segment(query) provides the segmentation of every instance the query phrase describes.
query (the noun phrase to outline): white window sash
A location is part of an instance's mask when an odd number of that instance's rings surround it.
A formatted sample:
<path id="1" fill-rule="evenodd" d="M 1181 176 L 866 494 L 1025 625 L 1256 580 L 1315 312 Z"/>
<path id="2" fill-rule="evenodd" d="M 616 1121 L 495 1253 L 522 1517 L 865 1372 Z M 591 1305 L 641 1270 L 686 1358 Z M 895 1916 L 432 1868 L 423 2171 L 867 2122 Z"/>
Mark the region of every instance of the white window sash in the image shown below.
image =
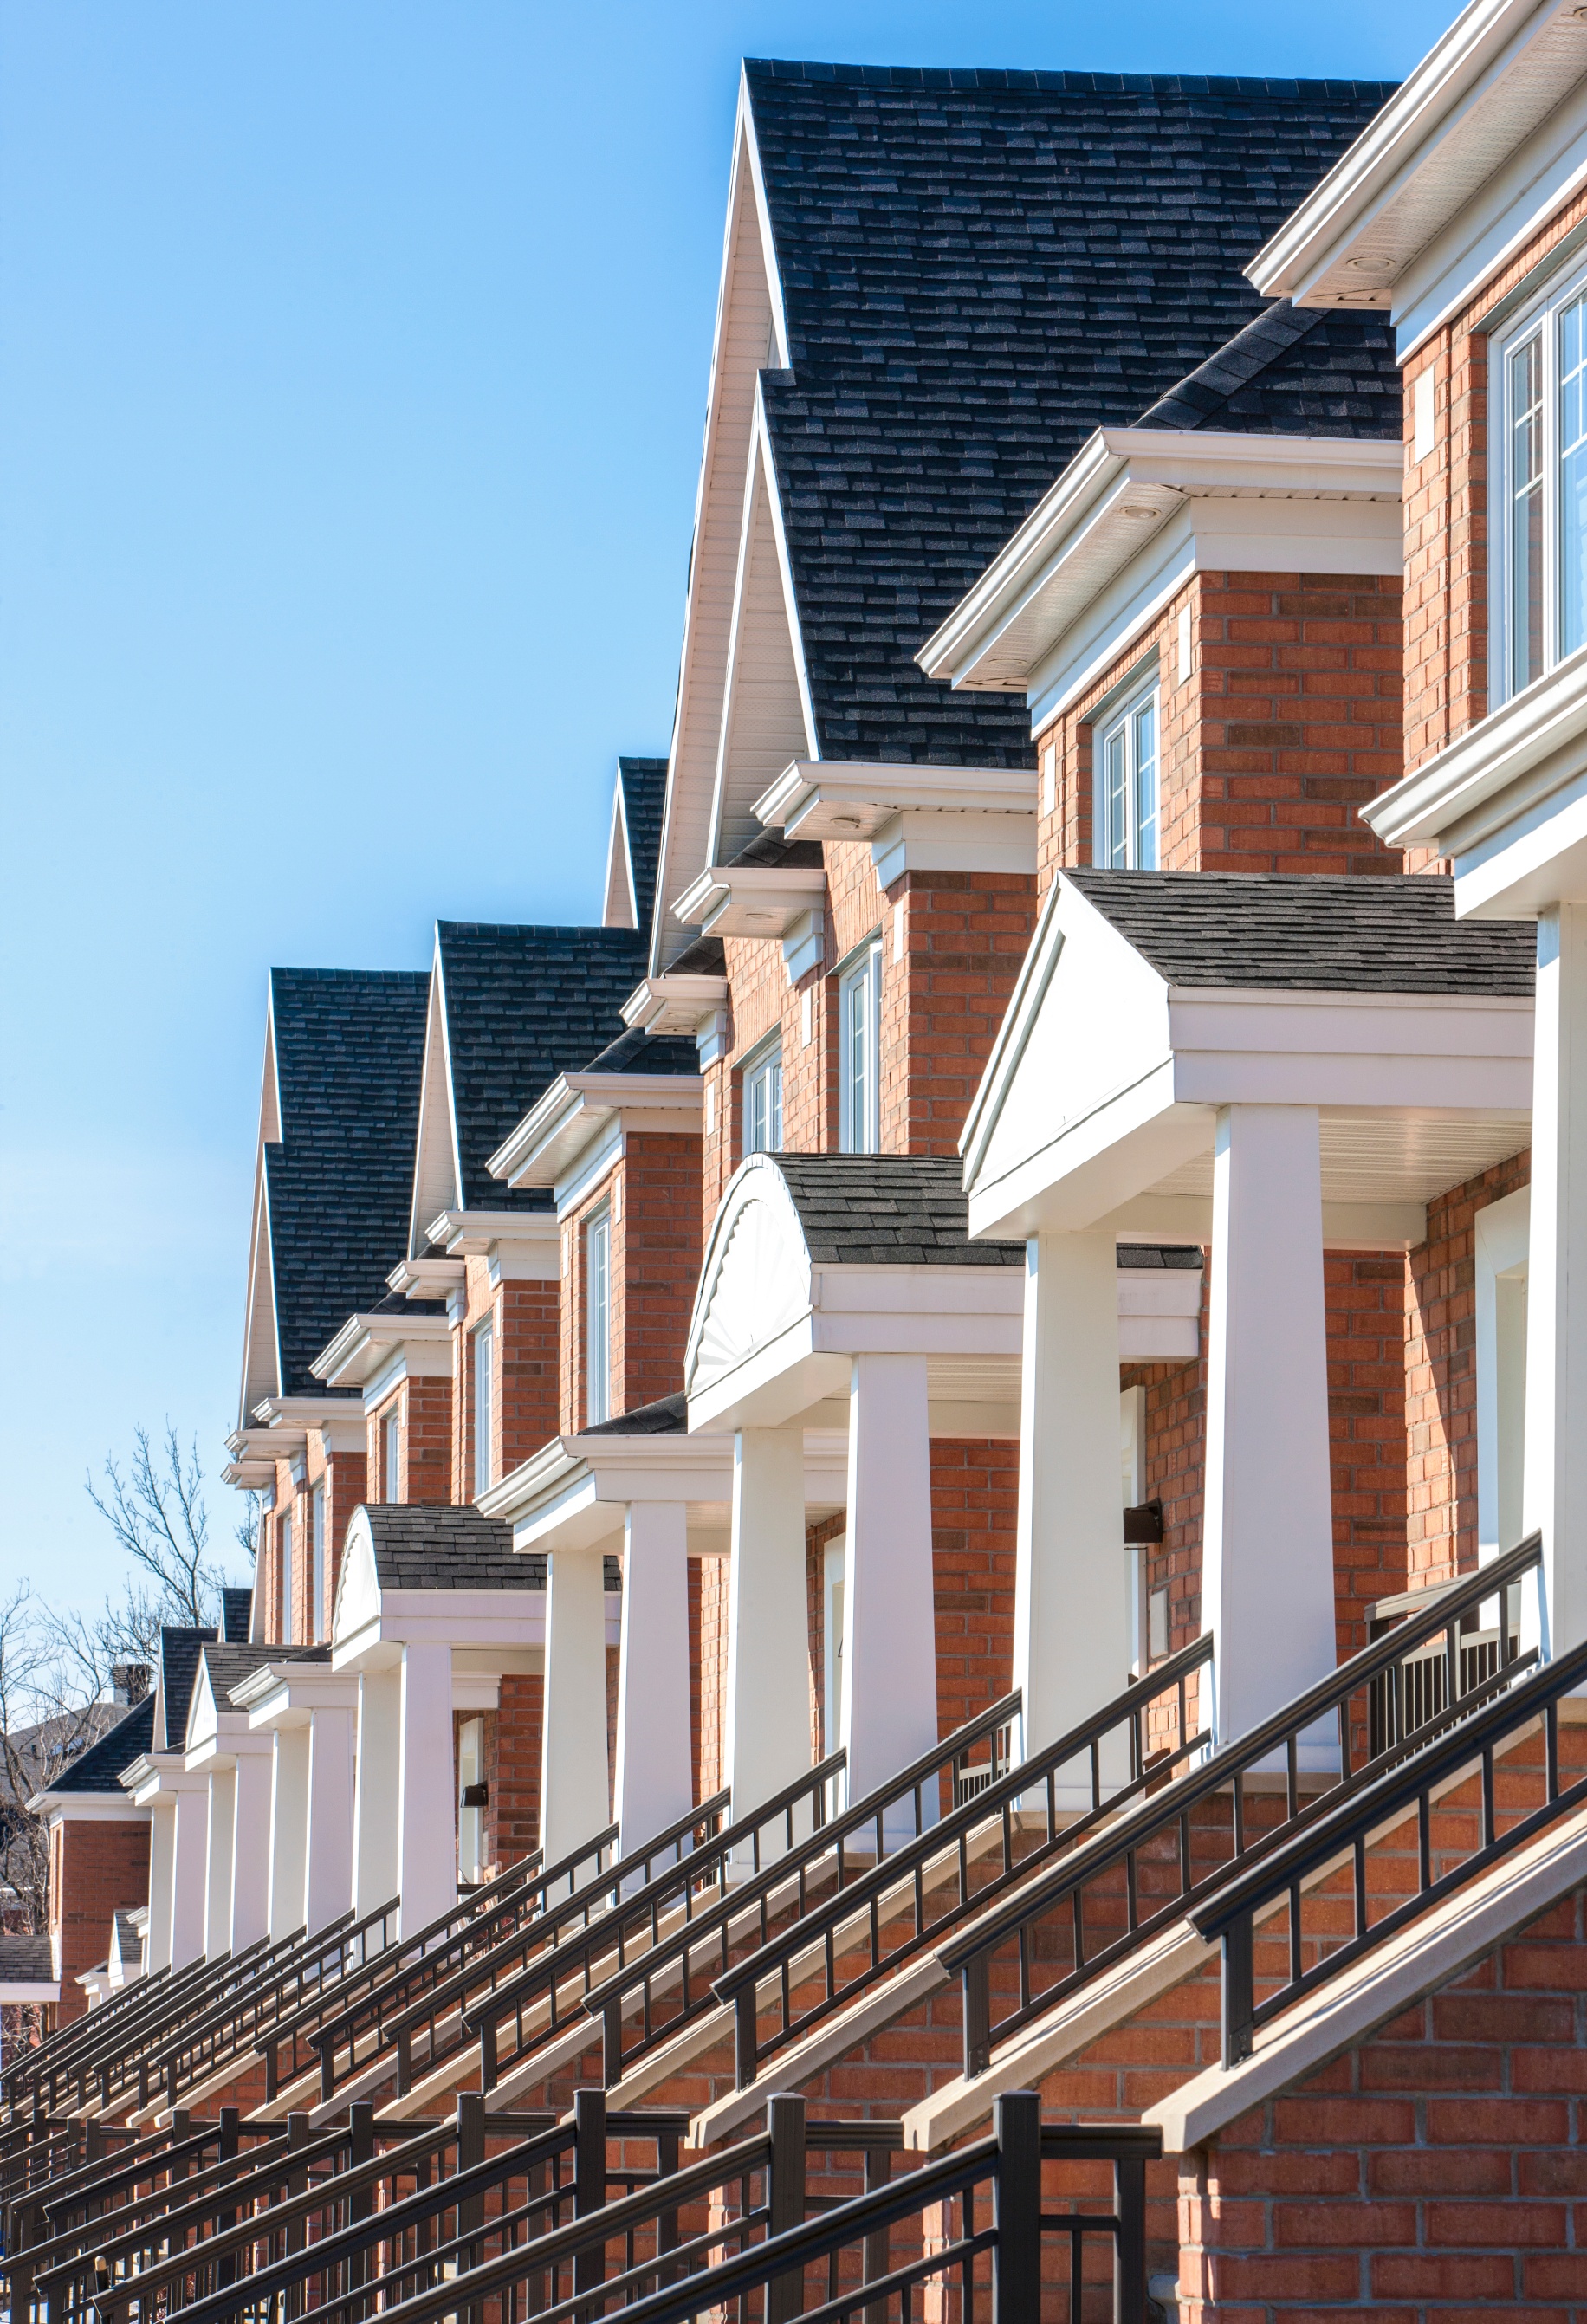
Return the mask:
<path id="1" fill-rule="evenodd" d="M 473 1338 L 473 1361 L 474 1432 L 473 1452 L 474 1490 L 476 1498 L 488 1489 L 493 1480 L 491 1454 L 492 1406 L 494 1392 L 494 1333 L 488 1323 L 476 1331 Z"/>
<path id="2" fill-rule="evenodd" d="M 590 1222 L 586 1232 L 586 1419 L 592 1425 L 610 1418 L 610 1214 L 607 1211 Z"/>
<path id="3" fill-rule="evenodd" d="M 880 1143 L 880 1045 L 881 942 L 872 939 L 865 948 L 863 957 L 840 978 L 840 1146 L 847 1152 L 875 1152 Z"/>
<path id="4" fill-rule="evenodd" d="M 1160 777 L 1160 716 L 1158 680 L 1155 673 L 1149 683 L 1137 689 L 1096 724 L 1093 861 L 1108 868 L 1154 870 L 1158 868 Z"/>
<path id="5" fill-rule="evenodd" d="M 1490 695 L 1495 706 L 1514 696 L 1587 643 L 1587 272 L 1579 266 L 1562 277 L 1493 347 L 1490 364 Z"/>

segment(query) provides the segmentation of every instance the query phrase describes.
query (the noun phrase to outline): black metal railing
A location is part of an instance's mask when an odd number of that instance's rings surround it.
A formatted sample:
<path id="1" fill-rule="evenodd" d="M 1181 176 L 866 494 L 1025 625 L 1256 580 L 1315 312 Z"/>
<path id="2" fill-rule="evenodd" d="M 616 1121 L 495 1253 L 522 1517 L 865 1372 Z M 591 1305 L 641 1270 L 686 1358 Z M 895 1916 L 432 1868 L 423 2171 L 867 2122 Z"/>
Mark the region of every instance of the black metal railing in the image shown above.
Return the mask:
<path id="1" fill-rule="evenodd" d="M 60 2064 L 90 2038 L 90 2031 L 124 2021 L 133 2011 L 148 2006 L 152 1994 L 171 1988 L 174 1973 L 167 1967 L 144 1977 L 134 1978 L 91 2009 L 86 2017 L 75 2018 L 57 2027 L 19 2058 L 8 2062 L 0 2077 L 0 2092 L 8 2105 L 24 2082 Z M 198 1961 L 180 1976 L 198 1975 L 208 1965 Z"/>
<path id="2" fill-rule="evenodd" d="M 603 2020 L 603 2085 L 611 2089 L 633 2061 L 720 2006 L 710 1984 L 730 1966 L 735 1950 L 765 1943 L 777 1916 L 796 1916 L 939 1823 L 944 1804 L 958 1796 L 967 1771 L 995 1760 L 1021 1704 L 1017 1691 L 975 1717 L 865 1797 L 828 1818 L 823 1803 L 845 1759 L 840 1751 L 719 1838 L 710 1892 L 703 1882 L 672 1926 L 666 1925 L 670 1901 L 663 1890 L 617 1904 L 608 1920 L 584 1940 L 580 1952 L 539 1963 L 524 1977 L 467 2010 L 465 2027 L 479 2040 L 482 2089 L 488 2089 L 581 2015 Z M 761 1828 L 769 1821 L 780 1845 L 765 1847 Z M 511 2050 L 503 2057 L 503 2027 L 510 2027 Z"/>
<path id="3" fill-rule="evenodd" d="M 1246 1735 L 1218 1748 L 1207 1759 L 976 1921 L 937 1957 L 962 1983 L 964 2073 L 968 2080 L 987 2070 L 993 2048 L 1189 1912 L 1243 1866 L 1264 1857 L 1283 1840 L 1480 1710 L 1536 1663 L 1506 1622 L 1504 1652 L 1495 1671 L 1468 1686 L 1461 1658 L 1461 1621 L 1490 1598 L 1506 1599 L 1541 1564 L 1536 1536 L 1438 1596 L 1427 1613 L 1412 1615 Z M 1445 1633 L 1448 1688 L 1440 1709 L 1417 1728 L 1400 1723 L 1395 1742 L 1374 1755 L 1370 1745 L 1371 1691 L 1387 1678 L 1401 1711 L 1409 1699 L 1398 1667 Z M 1335 1764 L 1303 1780 L 1302 1750 L 1319 1757 L 1331 1748 Z"/>
<path id="4" fill-rule="evenodd" d="M 1063 2286 L 1077 2324 L 1083 2291 L 1111 2305 L 1118 2324 L 1146 2324 L 1146 2164 L 1160 2152 L 1158 2134 L 1135 2126 L 1041 2125 L 1038 2094 L 1021 2091 L 1000 2098 L 992 2137 L 807 2216 L 809 2150 L 861 2149 L 876 2125 L 807 2122 L 803 2098 L 781 2094 L 769 2100 L 766 2129 L 604 2206 L 537 2234 L 530 2204 L 465 2229 L 450 2245 L 398 2258 L 380 2277 L 381 2315 L 392 2324 L 436 2324 L 452 2315 L 571 2324 L 620 2309 L 626 2324 L 663 2324 L 711 2312 L 768 2324 L 865 2314 L 869 2324 L 908 2323 L 932 2285 L 958 2301 L 959 2323 L 1036 2324 L 1045 2287 Z M 368 2282 L 306 2310 L 300 2324 L 352 2324 L 371 2301 Z M 1112 2166 L 1112 2202 L 1099 2209 L 1089 2181 L 1095 2165 Z M 194 2324 L 220 2324 L 234 2310 L 208 2310 Z M 1080 2186 L 1059 2176 L 1079 2165 L 1086 2175 Z M 1056 2267 L 1044 2265 L 1044 2245 L 1062 2254 Z"/>
<path id="5" fill-rule="evenodd" d="M 647 1887 L 664 1873 L 691 1874 L 722 1826 L 729 1795 L 722 1791 L 618 1862 L 609 1857 L 618 1833 L 615 1824 L 546 1870 L 513 1906 L 491 1914 L 488 1927 L 476 1923 L 455 1937 L 438 1932 L 401 1947 L 398 1971 L 337 1995 L 333 2009 L 306 2015 L 279 2032 L 268 2055 L 271 2095 L 281 2080 L 282 2044 L 289 2075 L 314 2061 L 318 2068 L 321 2104 L 329 2101 L 352 2080 L 386 2070 L 396 2073 L 400 2096 L 411 2089 L 416 2029 L 426 2028 L 425 2063 L 433 2069 L 467 2045 L 458 2011 L 470 1996 L 491 1991 L 568 1936 L 586 1929 L 630 1886 Z"/>
<path id="6" fill-rule="evenodd" d="M 82 2037 L 63 2058 L 42 2061 L 36 2076 L 29 2078 L 34 2104 L 53 2110 L 66 2098 L 79 2109 L 97 2100 L 103 2106 L 105 2089 L 118 2061 L 143 2058 L 161 2030 L 189 2014 L 203 2012 L 219 1995 L 242 1986 L 272 1958 L 280 1958 L 302 1938 L 300 1931 L 273 1945 L 263 1938 L 234 1953 L 199 1960 L 150 1987 L 143 2003 L 109 2021 L 92 2011 L 83 2024 Z"/>
<path id="7" fill-rule="evenodd" d="M 1212 1641 L 1196 1640 L 1052 1744 L 972 1793 L 942 1821 L 814 1907 L 714 1982 L 715 1997 L 733 2010 L 736 2086 L 750 2088 L 770 2060 L 926 1951 L 1060 1853 L 1066 1853 L 1146 1789 L 1169 1780 L 1206 1743 L 1206 1735 L 1190 1730 L 1189 1681 L 1212 1660 Z M 615 1980 L 586 2006 L 605 2012 L 609 2083 L 623 2065 L 623 1980 Z M 1153 1727 L 1175 1738 L 1154 1752 L 1149 1747 Z M 1126 1781 L 1110 1766 L 1124 1744 Z"/>
<path id="8" fill-rule="evenodd" d="M 164 2013 L 177 2011 L 265 1950 L 263 1940 L 236 1954 L 193 1961 L 178 1972 L 167 1969 L 137 1981 L 8 2064 L 4 2076 L 5 2097 L 13 2109 L 30 2101 L 37 2112 L 55 2112 L 63 2093 L 75 2093 L 78 2107 L 88 2101 L 84 2062 L 122 2040 L 132 2040 L 135 2027 L 159 2022 Z"/>
<path id="9" fill-rule="evenodd" d="M 1233 2066 L 1250 2054 L 1259 2028 L 1360 1960 L 1587 1799 L 1587 1770 L 1561 1782 L 1558 1703 L 1587 1679 L 1587 1642 L 1551 1663 L 1377 1779 L 1222 1889 L 1190 1917 L 1203 1938 L 1221 1940 L 1224 2063 Z M 1518 1740 L 1535 1722 L 1542 1729 L 1543 1759 L 1536 1779 L 1543 1796 L 1531 1805 L 1500 1805 L 1495 1764 L 1500 1747 Z M 1370 1881 L 1370 1842 L 1415 1820 L 1412 1891 L 1397 1896 L 1380 1868 Z M 1285 1967 L 1261 1978 L 1270 1990 L 1258 1998 L 1257 1923 L 1275 1907 L 1287 1907 L 1287 1928 L 1263 1927 L 1264 1950 L 1283 1950 Z M 1351 1933 L 1337 1934 L 1340 1897 L 1324 1876 L 1337 1868 L 1348 1874 Z M 1438 1831 L 1439 1811 L 1461 1785 L 1476 1785 L 1475 1816 L 1459 1808 Z M 1511 1765 L 1505 1770 L 1509 1791 L 1524 1788 L 1524 1772 Z M 1463 1846 L 1460 1834 L 1475 1823 L 1475 1845 Z M 1309 1927 L 1306 1907 L 1315 1899 Z"/>

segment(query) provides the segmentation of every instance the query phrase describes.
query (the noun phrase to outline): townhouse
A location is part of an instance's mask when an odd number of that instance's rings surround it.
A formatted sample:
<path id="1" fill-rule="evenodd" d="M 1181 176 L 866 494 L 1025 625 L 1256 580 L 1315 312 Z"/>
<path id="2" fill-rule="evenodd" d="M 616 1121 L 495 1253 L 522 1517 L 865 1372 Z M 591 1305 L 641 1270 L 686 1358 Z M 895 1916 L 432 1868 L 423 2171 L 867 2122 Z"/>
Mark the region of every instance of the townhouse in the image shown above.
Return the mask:
<path id="1" fill-rule="evenodd" d="M 1587 25 L 1554 0 L 1476 0 L 1402 88 L 747 65 L 741 91 L 674 737 L 667 761 L 620 761 L 600 929 L 439 927 L 429 979 L 273 980 L 237 1480 L 271 1496 L 247 1637 L 173 1643 L 124 1794 L 153 1817 L 150 1965 L 196 1982 L 94 2053 L 106 2113 L 154 2126 L 190 2093 L 338 2114 L 372 2094 L 391 2124 L 476 2091 L 483 2118 L 589 2085 L 680 2110 L 707 2155 L 796 2092 L 874 2151 L 967 2152 L 1022 2090 L 1141 2159 L 1127 2296 L 1195 2314 L 1575 2306 L 1587 1785 L 1578 1333 L 1582 695 L 1579 513 Z M 189 2063 L 180 2028 L 198 1991 L 248 2027 Z M 330 1997 L 309 2044 L 284 2025 L 310 1969 Z M 948 2200 L 919 2221 L 919 2269 L 954 2239 Z M 163 2100 L 136 2070 L 158 2026 Z"/>

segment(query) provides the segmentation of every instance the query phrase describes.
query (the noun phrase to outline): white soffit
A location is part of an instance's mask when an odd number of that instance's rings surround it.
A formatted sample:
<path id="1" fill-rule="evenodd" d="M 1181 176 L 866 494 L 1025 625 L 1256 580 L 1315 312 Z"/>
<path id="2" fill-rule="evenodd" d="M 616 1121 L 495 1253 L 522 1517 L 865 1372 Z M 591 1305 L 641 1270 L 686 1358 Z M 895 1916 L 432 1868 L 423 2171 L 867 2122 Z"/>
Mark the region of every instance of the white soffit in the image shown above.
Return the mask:
<path id="1" fill-rule="evenodd" d="M 705 869 L 678 899 L 673 909 L 679 919 L 709 934 L 771 937 L 785 935 L 802 914 L 824 908 L 827 878 L 824 868 L 790 865 L 771 866 L 727 863 Z"/>
<path id="2" fill-rule="evenodd" d="M 486 1163 L 491 1175 L 516 1187 L 556 1185 L 614 1118 L 632 1117 L 632 1127 L 654 1132 L 698 1132 L 703 1111 L 703 1081 L 687 1074 L 577 1074 L 560 1076 Z"/>
<path id="3" fill-rule="evenodd" d="M 786 768 L 754 804 L 754 814 L 763 825 L 782 830 L 789 838 L 842 841 L 871 840 L 901 812 L 1033 818 L 1036 813 L 1038 776 L 1032 771 L 968 767 L 797 760 Z"/>
<path id="4" fill-rule="evenodd" d="M 786 322 L 747 90 L 742 74 L 689 568 L 680 671 L 657 878 L 657 899 L 672 897 L 708 859 L 714 781 L 721 736 L 732 617 L 759 371 L 788 362 Z M 659 908 L 654 915 L 652 971 L 664 971 L 686 938 Z"/>
<path id="5" fill-rule="evenodd" d="M 1408 270 L 1481 198 L 1587 73 L 1587 21 L 1571 0 L 1473 0 L 1356 142 L 1245 270 L 1259 293 L 1308 306 L 1404 308 Z M 1480 266 L 1461 285 L 1466 294 L 1477 289 L 1484 269 Z"/>
<path id="6" fill-rule="evenodd" d="M 703 1019 L 727 1002 L 730 989 L 724 976 L 669 973 L 646 978 L 625 1001 L 621 1012 L 626 1025 L 660 1036 L 694 1037 Z"/>
<path id="7" fill-rule="evenodd" d="M 1125 428 L 1096 431 L 973 589 L 916 657 L 927 674 L 964 690 L 1053 692 L 1049 665 L 1106 592 L 1119 601 L 1116 617 L 1090 623 L 1083 661 L 1093 662 L 1196 568 L 1401 571 L 1403 447 L 1398 443 Z M 1177 518 L 1176 555 L 1157 586 L 1132 590 L 1128 579 L 1138 562 L 1161 561 L 1168 545 L 1157 538 Z"/>

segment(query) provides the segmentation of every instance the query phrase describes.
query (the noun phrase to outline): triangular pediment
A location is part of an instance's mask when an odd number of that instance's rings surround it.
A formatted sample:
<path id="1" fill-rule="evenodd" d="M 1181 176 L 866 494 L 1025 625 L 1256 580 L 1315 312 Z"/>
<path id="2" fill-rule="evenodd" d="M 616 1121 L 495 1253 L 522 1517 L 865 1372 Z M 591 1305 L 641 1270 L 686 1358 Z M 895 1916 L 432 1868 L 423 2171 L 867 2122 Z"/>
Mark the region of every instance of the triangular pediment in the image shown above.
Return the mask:
<path id="1" fill-rule="evenodd" d="M 1143 1058 L 1161 1063 L 1170 1056 L 1168 985 L 1161 974 L 1061 874 L 1049 897 L 960 1142 L 970 1197 L 1029 1163 L 1070 1128 L 1119 1093 L 1125 1079 L 1139 1074 Z"/>
<path id="2" fill-rule="evenodd" d="M 752 811 L 754 802 L 797 758 L 816 756 L 817 748 L 807 705 L 784 546 L 780 538 L 774 482 L 764 433 L 757 429 L 735 585 L 728 679 L 713 793 L 708 862 L 729 864 L 762 829 Z"/>

